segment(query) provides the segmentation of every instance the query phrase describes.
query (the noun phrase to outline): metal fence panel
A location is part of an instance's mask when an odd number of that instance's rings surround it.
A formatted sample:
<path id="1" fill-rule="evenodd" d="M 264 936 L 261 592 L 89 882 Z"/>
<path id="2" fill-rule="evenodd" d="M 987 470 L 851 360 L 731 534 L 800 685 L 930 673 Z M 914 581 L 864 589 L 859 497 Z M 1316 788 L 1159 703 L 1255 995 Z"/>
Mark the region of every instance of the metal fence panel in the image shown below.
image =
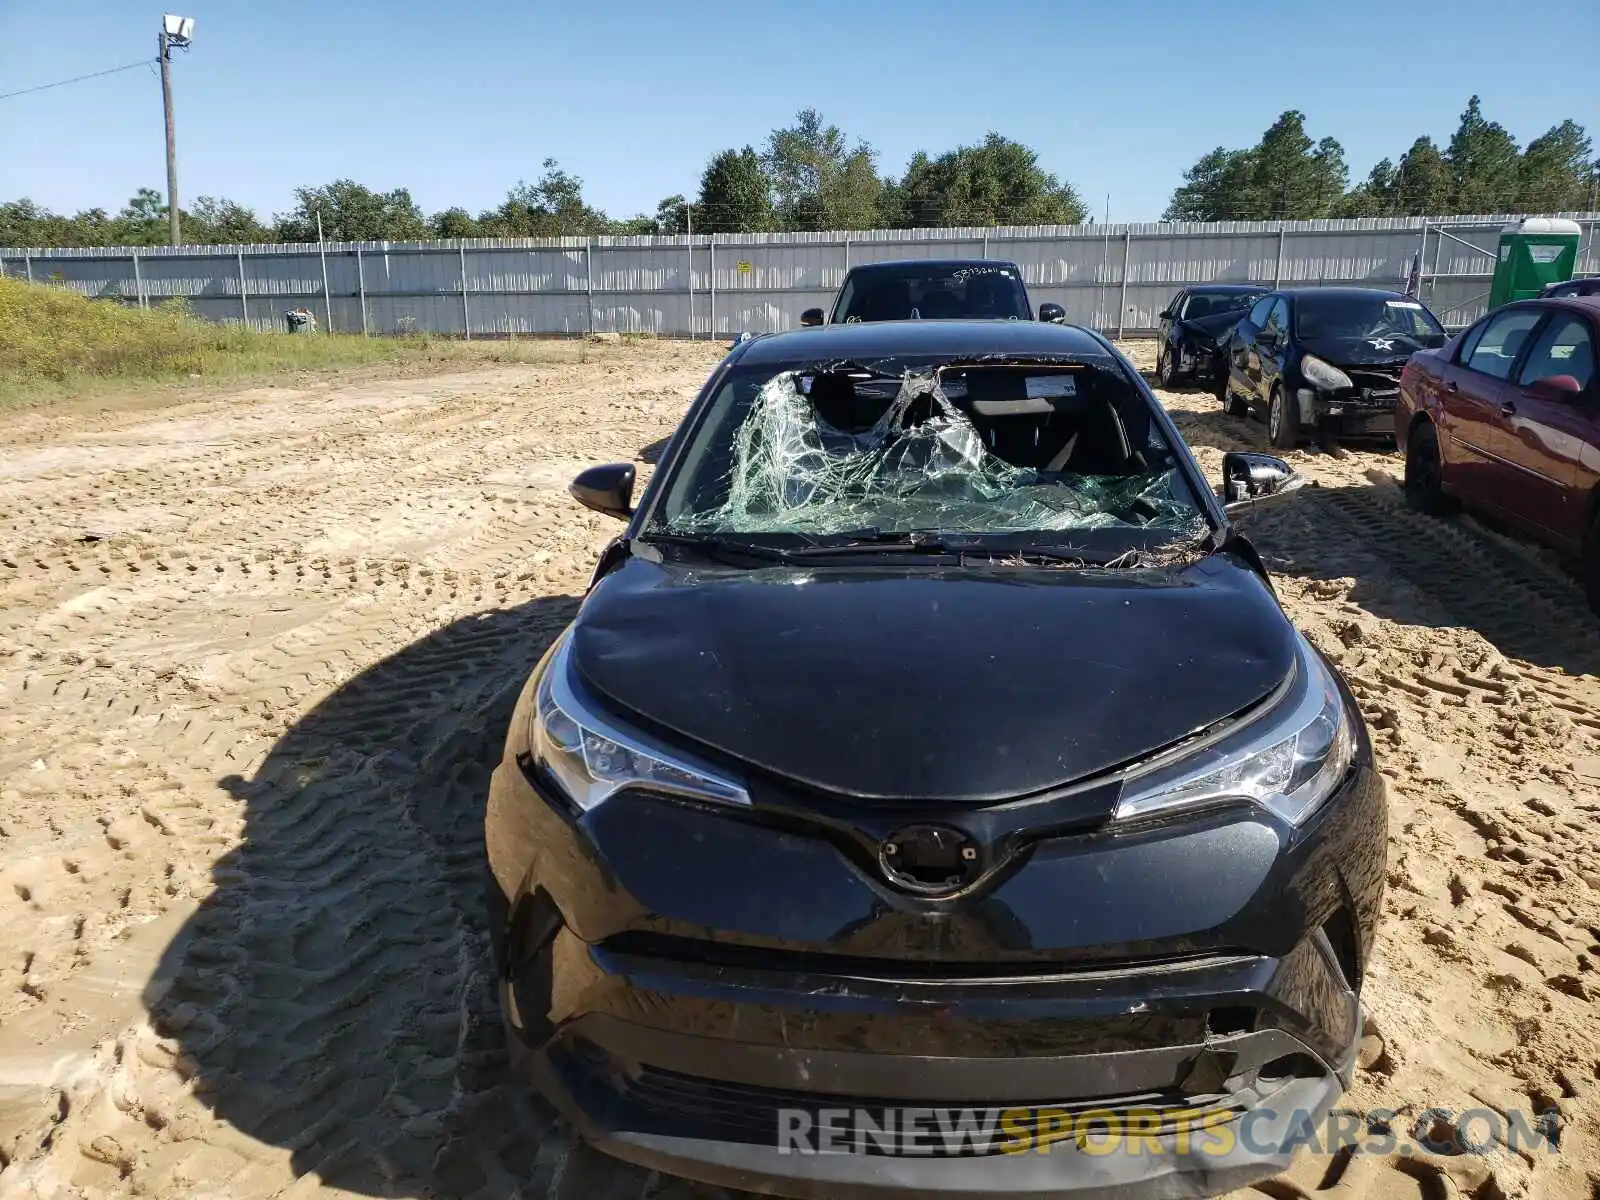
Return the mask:
<path id="1" fill-rule="evenodd" d="M 1017 262 L 1035 303 L 1059 302 L 1070 320 L 1115 334 L 1149 332 L 1167 301 L 1184 285 L 1212 281 L 1311 286 L 1346 284 L 1402 289 L 1419 251 L 1422 298 L 1453 328 L 1467 324 L 1484 310 L 1498 232 L 1519 214 L 1474 217 L 1361 219 L 1355 221 L 1179 223 L 656 237 L 485 239 L 437 242 L 39 249 L 0 249 L 0 272 L 128 305 L 187 298 L 204 318 L 281 329 L 284 309 L 304 305 L 335 331 L 492 336 L 610 331 L 723 336 L 795 328 L 804 308 L 828 306 L 850 265 L 904 258 L 983 257 Z M 1600 274 L 1599 213 L 1568 214 L 1586 227 L 1577 273 Z"/>

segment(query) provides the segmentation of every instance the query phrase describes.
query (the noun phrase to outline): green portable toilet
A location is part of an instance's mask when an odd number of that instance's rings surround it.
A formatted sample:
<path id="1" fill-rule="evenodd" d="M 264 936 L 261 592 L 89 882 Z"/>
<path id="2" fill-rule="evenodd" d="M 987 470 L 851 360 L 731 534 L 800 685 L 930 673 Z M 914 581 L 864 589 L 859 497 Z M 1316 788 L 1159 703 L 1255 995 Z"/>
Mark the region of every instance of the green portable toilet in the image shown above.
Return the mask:
<path id="1" fill-rule="evenodd" d="M 1514 225 L 1508 225 L 1501 232 L 1488 306 L 1492 309 L 1509 302 L 1536 296 L 1545 285 L 1570 279 L 1574 273 L 1581 235 L 1580 226 L 1574 221 L 1561 218 L 1529 217 Z"/>

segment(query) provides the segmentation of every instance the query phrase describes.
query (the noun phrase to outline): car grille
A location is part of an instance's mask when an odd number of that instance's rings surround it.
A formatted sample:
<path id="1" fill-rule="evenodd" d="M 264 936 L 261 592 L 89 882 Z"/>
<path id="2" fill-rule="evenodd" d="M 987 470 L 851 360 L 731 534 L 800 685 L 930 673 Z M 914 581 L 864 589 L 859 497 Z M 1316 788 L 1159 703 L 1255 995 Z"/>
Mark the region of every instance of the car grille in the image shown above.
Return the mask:
<path id="1" fill-rule="evenodd" d="M 1400 377 L 1404 366 L 1367 367 L 1345 370 L 1356 390 L 1356 394 L 1353 398 L 1357 403 L 1374 407 L 1391 407 L 1398 396 Z"/>
<path id="2" fill-rule="evenodd" d="M 1139 1111 L 1142 1132 L 1157 1135 L 1176 1133 L 1181 1122 L 1193 1123 L 1196 1111 L 1244 1113 L 1246 1106 L 1236 1097 L 1228 1095 L 1192 1095 L 1169 1091 L 1057 1102 L 1039 1101 L 1011 1104 L 911 1101 L 784 1090 L 711 1080 L 643 1065 L 634 1075 L 610 1080 L 619 1108 L 612 1111 L 626 1122 L 660 1132 L 753 1145 L 775 1145 L 782 1110 L 801 1110 L 816 1119 L 822 1109 L 867 1114 L 884 1133 L 865 1137 L 858 1148 L 869 1154 L 917 1154 L 929 1157 L 985 1157 L 1005 1152 L 1006 1134 L 999 1127 L 999 1113 L 1007 1109 L 1049 1109 L 1072 1115 L 1090 1112 L 1120 1114 Z M 908 1109 L 922 1110 L 921 1135 L 912 1135 L 888 1114 Z M 963 1119 L 986 1127 L 993 1113 L 993 1129 L 970 1126 L 958 1137 Z"/>
<path id="3" fill-rule="evenodd" d="M 1246 949 L 1231 947 L 1148 956 L 1076 954 L 1052 958 L 981 959 L 962 961 L 943 959 L 890 958 L 789 948 L 758 946 L 641 931 L 623 931 L 597 944 L 603 955 L 670 964 L 690 964 L 726 970 L 781 973 L 791 975 L 938 983 L 1042 981 L 1103 972 L 1132 973 L 1229 967 L 1258 957 Z"/>

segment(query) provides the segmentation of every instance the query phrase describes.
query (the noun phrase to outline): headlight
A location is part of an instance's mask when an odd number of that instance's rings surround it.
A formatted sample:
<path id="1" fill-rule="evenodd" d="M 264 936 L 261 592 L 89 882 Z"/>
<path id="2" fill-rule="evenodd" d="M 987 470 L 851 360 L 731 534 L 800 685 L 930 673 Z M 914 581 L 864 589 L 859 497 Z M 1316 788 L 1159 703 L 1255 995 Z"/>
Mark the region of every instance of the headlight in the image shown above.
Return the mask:
<path id="1" fill-rule="evenodd" d="M 532 720 L 531 743 L 534 760 L 548 772 L 577 807 L 588 812 L 623 787 L 635 786 L 709 801 L 749 805 L 749 796 L 743 786 L 693 758 L 652 742 L 638 732 L 627 730 L 579 699 L 570 676 L 570 635 L 564 635 L 547 662 L 536 689 Z"/>
<path id="2" fill-rule="evenodd" d="M 1239 730 L 1232 730 L 1197 748 L 1183 747 L 1142 767 L 1125 779 L 1116 811 L 1117 819 L 1139 817 L 1166 810 L 1237 800 L 1249 801 L 1294 826 L 1302 823 L 1342 783 L 1355 753 L 1356 731 L 1330 670 L 1301 637 L 1296 673 L 1280 703 Z"/>
<path id="3" fill-rule="evenodd" d="M 1352 387 L 1353 383 L 1346 373 L 1314 355 L 1307 354 L 1302 356 L 1300 364 L 1300 373 L 1305 380 L 1316 388 L 1326 391 L 1333 391 Z"/>

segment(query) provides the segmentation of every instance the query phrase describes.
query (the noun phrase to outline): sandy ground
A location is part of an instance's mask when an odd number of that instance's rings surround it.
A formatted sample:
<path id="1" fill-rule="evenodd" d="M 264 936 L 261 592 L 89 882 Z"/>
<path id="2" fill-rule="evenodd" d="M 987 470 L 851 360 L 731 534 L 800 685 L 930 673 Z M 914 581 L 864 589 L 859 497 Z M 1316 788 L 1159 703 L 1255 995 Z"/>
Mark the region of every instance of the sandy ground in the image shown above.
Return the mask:
<path id="1" fill-rule="evenodd" d="M 516 367 L 426 379 L 374 380 L 9 416 L 0 435 L 0 1197 L 673 1197 L 723 1193 L 629 1170 L 582 1149 L 503 1078 L 478 905 L 479 812 L 513 689 L 575 607 L 600 546 L 617 527 L 570 502 L 564 484 L 582 464 L 642 457 L 672 429 L 718 352 L 716 346 L 606 347 L 584 364 Z M 1292 456 L 1318 484 L 1249 518 L 1292 617 L 1342 665 L 1371 720 L 1393 803 L 1387 919 L 1366 997 L 1374 1028 L 1350 1103 L 1399 1109 L 1409 1121 L 1428 1108 L 1560 1109 L 1560 1153 L 1304 1162 L 1265 1195 L 1596 1197 L 1600 1178 L 1600 628 L 1547 557 L 1466 521 L 1434 522 L 1402 507 L 1392 455 L 1347 451 Z M 1212 396 L 1178 390 L 1164 397 L 1214 478 L 1224 449 L 1265 446 L 1261 425 L 1224 417 Z"/>

